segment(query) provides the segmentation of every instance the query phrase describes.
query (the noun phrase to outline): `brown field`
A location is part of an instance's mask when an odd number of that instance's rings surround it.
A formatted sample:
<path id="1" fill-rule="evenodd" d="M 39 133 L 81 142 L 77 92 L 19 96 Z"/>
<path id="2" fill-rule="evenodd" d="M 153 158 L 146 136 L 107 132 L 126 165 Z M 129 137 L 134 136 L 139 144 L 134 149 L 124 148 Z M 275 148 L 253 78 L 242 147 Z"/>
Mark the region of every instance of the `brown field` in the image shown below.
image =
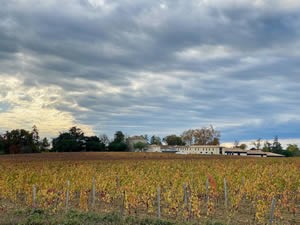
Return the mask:
<path id="1" fill-rule="evenodd" d="M 0 177 L 0 216 L 6 216 L 18 209 L 27 207 L 32 208 L 32 184 L 37 186 L 37 207 L 43 209 L 50 209 L 56 212 L 64 210 L 66 199 L 66 181 L 71 180 L 71 189 L 70 208 L 100 213 L 105 212 L 114 212 L 124 208 L 124 215 L 149 216 L 155 218 L 157 214 L 157 187 L 161 187 L 161 198 L 162 218 L 183 221 L 188 218 L 196 223 L 205 224 L 207 220 L 221 221 L 225 224 L 264 224 L 268 223 L 272 198 L 276 197 L 276 205 L 274 217 L 274 224 L 300 224 L 300 204 L 299 199 L 300 195 L 300 158 L 259 158 L 232 156 L 179 155 L 171 153 L 84 152 L 72 153 L 52 153 L 5 155 L 0 155 L 0 168 L 3 172 Z M 225 210 L 224 203 L 224 176 L 228 183 L 229 206 Z M 92 203 L 92 194 L 91 189 L 93 176 L 96 182 L 96 198 L 94 207 Z M 183 204 L 183 184 L 187 185 L 188 205 Z M 209 176 L 209 205 L 206 199 L 206 183 Z M 123 194 L 126 190 L 126 206 Z M 241 183 L 244 177 L 245 184 Z"/>
<path id="2" fill-rule="evenodd" d="M 205 156 L 206 155 L 183 155 L 171 153 L 145 153 L 123 152 L 65 152 L 63 153 L 47 153 L 37 154 L 39 153 L 31 154 L 26 154 L 4 155 L 0 155 L 0 161 L 12 161 L 16 162 L 45 160 L 48 161 L 76 161 L 99 160 L 177 160 L 175 159 L 182 160 L 187 160 L 208 159 L 206 160 L 213 159 L 245 159 L 248 157 L 228 156 L 213 156 L 209 155 Z"/>

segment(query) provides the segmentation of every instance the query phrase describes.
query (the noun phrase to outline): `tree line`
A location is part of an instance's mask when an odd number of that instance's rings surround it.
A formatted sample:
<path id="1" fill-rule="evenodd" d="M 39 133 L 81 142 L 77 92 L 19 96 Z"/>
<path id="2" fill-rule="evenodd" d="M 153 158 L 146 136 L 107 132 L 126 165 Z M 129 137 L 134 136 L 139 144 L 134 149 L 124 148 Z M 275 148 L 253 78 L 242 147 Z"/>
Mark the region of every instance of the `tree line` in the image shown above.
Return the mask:
<path id="1" fill-rule="evenodd" d="M 300 151 L 299 147 L 295 144 L 288 144 L 286 149 L 284 149 L 279 141 L 279 140 L 278 136 L 275 136 L 273 142 L 274 143 L 272 143 L 268 141 L 267 140 L 263 142 L 264 141 L 260 138 L 250 144 L 255 147 L 251 148 L 254 150 L 254 149 L 261 150 L 265 152 L 270 152 L 284 155 L 288 157 L 299 156 L 300 156 Z"/>
<path id="2" fill-rule="evenodd" d="M 0 152 L 7 154 L 28 153 L 35 153 L 51 151 L 56 152 L 69 152 L 92 151 L 127 151 L 129 150 L 126 136 L 120 131 L 115 132 L 114 137 L 111 141 L 107 135 L 103 134 L 99 136 L 86 136 L 80 128 L 74 127 L 65 132 L 60 132 L 58 136 L 52 139 L 52 146 L 47 138 L 41 139 L 37 127 L 33 126 L 32 130 L 28 131 L 24 129 L 17 129 L 9 131 L 2 135 L 0 135 Z M 169 145 L 180 145 L 180 146 L 193 144 L 208 145 L 214 145 L 219 144 L 220 132 L 216 130 L 212 127 L 185 131 L 179 136 L 174 134 L 166 136 L 162 139 L 158 136 L 153 135 L 149 140 L 148 135 L 141 135 L 147 142 L 139 142 L 134 144 L 134 148 L 141 150 L 146 148 L 148 144 L 155 145 L 160 145 L 164 142 Z"/>
<path id="3" fill-rule="evenodd" d="M 103 134 L 99 136 L 86 136 L 80 128 L 72 127 L 67 132 L 60 132 L 58 136 L 52 139 L 52 146 L 47 138 L 40 139 L 38 128 L 34 125 L 31 131 L 20 129 L 11 130 L 0 136 L 0 152 L 7 154 L 28 153 L 53 152 L 70 152 L 93 151 L 111 151 L 122 152 L 129 151 L 129 148 L 126 135 L 121 131 L 116 131 L 112 140 L 109 139 L 107 135 Z M 220 131 L 215 130 L 213 126 L 198 129 L 190 129 L 185 131 L 179 136 L 172 134 L 167 136 L 162 139 L 158 136 L 153 135 L 149 140 L 148 135 L 140 135 L 146 142 L 138 142 L 134 144 L 134 148 L 138 150 L 146 149 L 148 144 L 155 145 L 162 145 L 162 141 L 168 145 L 177 145 L 181 146 L 190 145 L 219 145 L 221 136 Z M 286 156 L 300 156 L 300 151 L 297 145 L 288 145 L 287 149 L 283 149 L 279 141 L 277 135 L 274 139 L 273 143 L 266 141 L 263 143 L 261 138 L 251 144 L 254 146 L 251 150 L 257 149 L 267 152 L 272 152 L 285 155 Z M 244 149 L 248 148 L 246 144 L 239 144 L 239 141 L 235 141 L 234 147 Z"/>

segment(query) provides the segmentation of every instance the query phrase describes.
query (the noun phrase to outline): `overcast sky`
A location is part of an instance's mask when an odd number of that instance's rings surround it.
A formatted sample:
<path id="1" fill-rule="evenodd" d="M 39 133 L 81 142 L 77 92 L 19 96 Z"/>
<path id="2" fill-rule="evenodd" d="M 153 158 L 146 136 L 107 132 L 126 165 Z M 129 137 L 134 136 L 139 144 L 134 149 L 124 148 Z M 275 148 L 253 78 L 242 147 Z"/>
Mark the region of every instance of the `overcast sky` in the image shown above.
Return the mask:
<path id="1" fill-rule="evenodd" d="M 2 0 L 0 10 L 0 131 L 22 128 L 31 129 L 32 125 L 37 125 L 42 136 L 52 137 L 74 125 L 80 127 L 88 134 L 98 135 L 104 132 L 110 136 L 119 129 L 128 135 L 153 134 L 163 136 L 170 134 L 181 134 L 184 130 L 212 125 L 221 132 L 222 142 L 245 141 L 259 138 L 272 139 L 275 135 L 300 145 L 300 0 L 176 0 L 157 1 L 141 0 Z"/>

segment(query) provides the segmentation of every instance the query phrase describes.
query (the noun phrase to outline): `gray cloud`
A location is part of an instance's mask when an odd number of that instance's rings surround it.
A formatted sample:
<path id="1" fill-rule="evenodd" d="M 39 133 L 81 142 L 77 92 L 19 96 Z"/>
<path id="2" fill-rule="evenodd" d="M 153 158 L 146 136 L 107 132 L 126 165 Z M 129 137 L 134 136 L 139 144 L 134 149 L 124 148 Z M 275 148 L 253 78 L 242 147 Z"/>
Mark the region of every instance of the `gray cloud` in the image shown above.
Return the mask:
<path id="1" fill-rule="evenodd" d="M 300 4 L 282 6 L 282 1 L 275 1 L 272 8 L 269 1 L 264 1 L 265 5 L 255 5 L 252 1 L 228 2 L 213 0 L 208 3 L 201 1 L 121 1 L 48 1 L 39 2 L 34 0 L 24 1 L 4 1 L 0 10 L 0 77 L 14 76 L 21 80 L 24 87 L 33 87 L 42 88 L 53 86 L 61 88 L 64 100 L 49 102 L 43 106 L 71 113 L 78 122 L 93 127 L 95 133 L 106 132 L 111 135 L 115 130 L 122 129 L 129 134 L 145 133 L 154 134 L 180 133 L 185 129 L 214 124 L 223 132 L 223 140 L 228 141 L 235 139 L 254 139 L 257 135 L 266 136 L 281 134 L 287 138 L 299 137 L 295 125 L 291 125 L 291 121 L 299 122 L 295 116 L 299 110 L 300 69 L 298 63 L 300 59 L 299 18 Z M 24 101 L 29 101 L 35 96 L 24 96 Z M 279 121 L 280 115 L 287 119 Z"/>

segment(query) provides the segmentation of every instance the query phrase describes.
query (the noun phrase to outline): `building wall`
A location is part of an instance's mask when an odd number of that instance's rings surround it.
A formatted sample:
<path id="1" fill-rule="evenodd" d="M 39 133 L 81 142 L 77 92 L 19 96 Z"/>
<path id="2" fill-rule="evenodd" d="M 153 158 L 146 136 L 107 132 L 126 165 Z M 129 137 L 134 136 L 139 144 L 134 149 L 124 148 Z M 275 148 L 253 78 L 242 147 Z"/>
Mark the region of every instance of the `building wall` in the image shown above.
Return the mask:
<path id="1" fill-rule="evenodd" d="M 160 145 L 148 145 L 147 153 L 148 152 L 161 152 L 161 148 Z"/>
<path id="2" fill-rule="evenodd" d="M 193 146 L 177 146 L 176 149 L 181 152 L 183 152 L 189 154 L 195 154 L 212 155 L 220 155 L 220 150 L 222 155 L 223 153 L 222 147 L 218 146 L 205 146 L 195 145 Z"/>

